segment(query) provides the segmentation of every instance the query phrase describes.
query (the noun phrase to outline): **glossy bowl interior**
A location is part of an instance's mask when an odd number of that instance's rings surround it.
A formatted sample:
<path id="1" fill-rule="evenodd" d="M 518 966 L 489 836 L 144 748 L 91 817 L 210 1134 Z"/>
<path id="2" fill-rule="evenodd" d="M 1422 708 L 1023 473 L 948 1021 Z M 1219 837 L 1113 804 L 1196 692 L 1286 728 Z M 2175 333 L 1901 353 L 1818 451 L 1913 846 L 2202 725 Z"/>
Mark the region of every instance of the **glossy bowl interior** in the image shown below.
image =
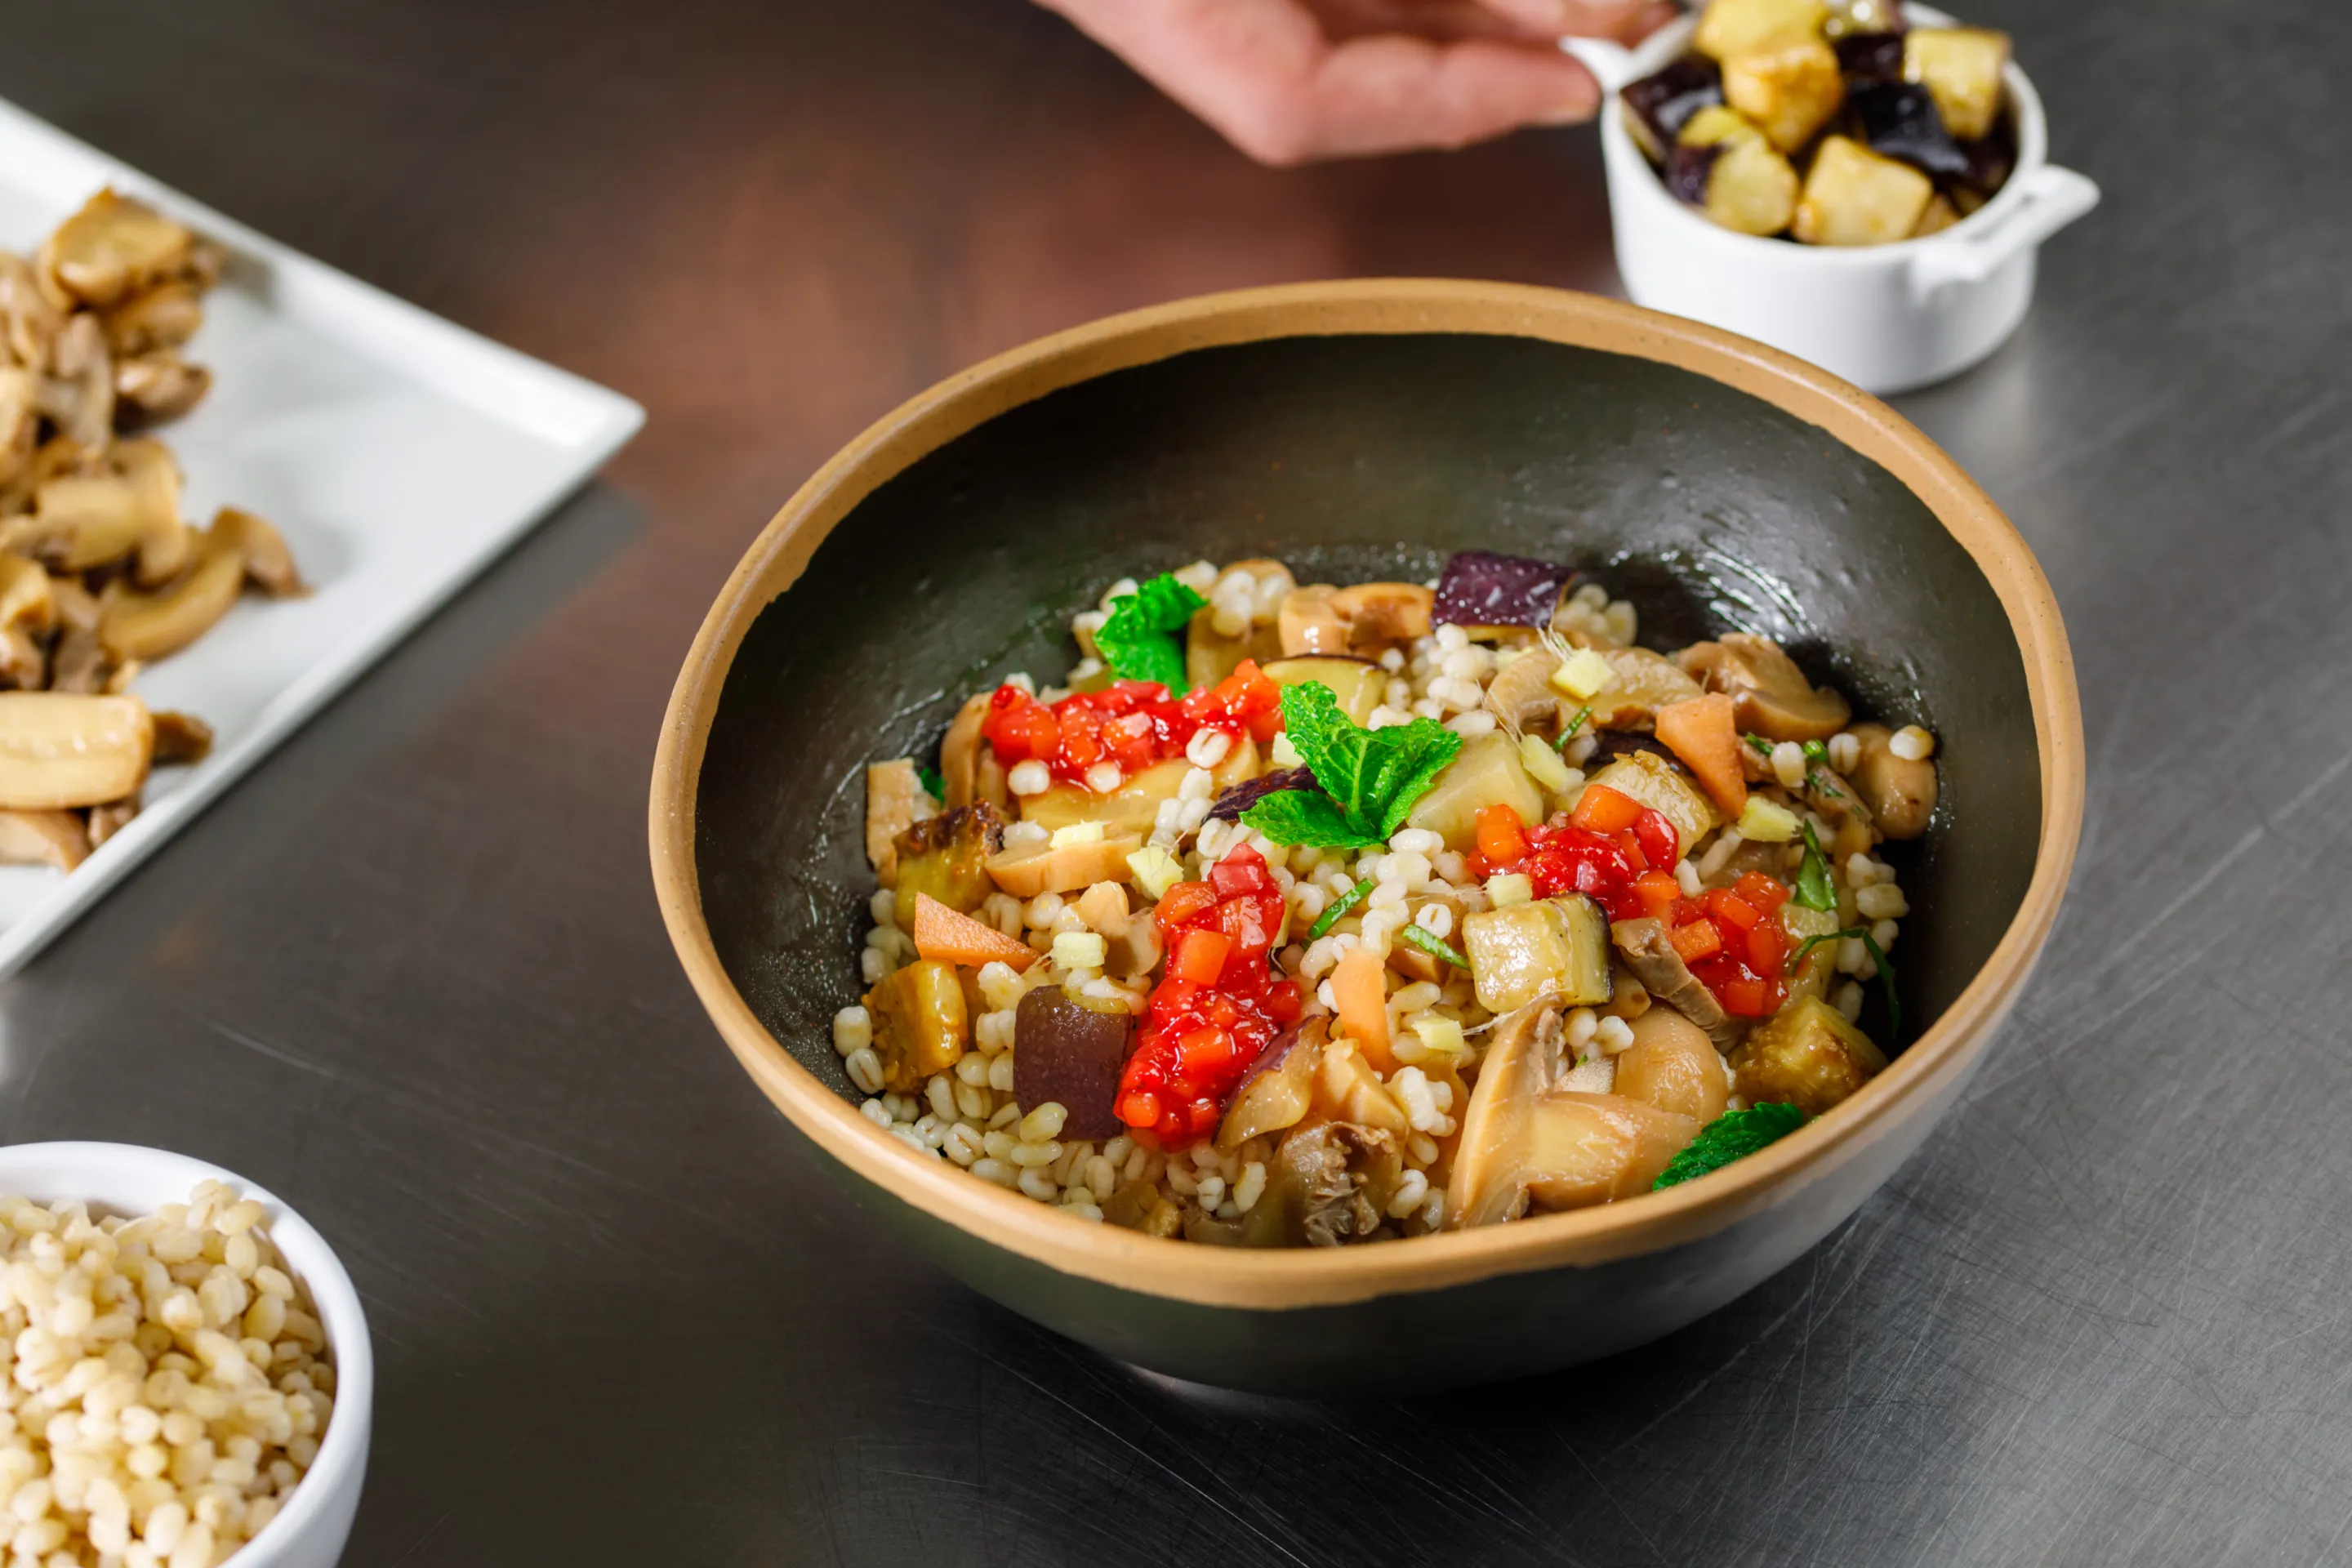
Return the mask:
<path id="1" fill-rule="evenodd" d="M 1759 346 L 1608 300 L 1490 284 L 1321 284 L 1221 297 L 1122 318 L 1019 351 L 930 392 L 862 437 L 782 511 L 728 585 L 681 678 L 656 765 L 652 820 L 656 880 L 675 942 L 712 1016 L 760 1084 L 878 1208 L 965 1278 L 1065 1331 L 1177 1374 L 1250 1386 L 1310 1386 L 1267 1329 L 1223 1326 L 1168 1354 L 1119 1326 L 1185 1304 L 1247 1316 L 1428 1292 L 1538 1269 L 1591 1267 L 1695 1242 L 1775 1205 L 1775 1188 L 1849 1159 L 1964 1071 L 2032 960 L 2062 889 L 2081 807 L 2080 741 L 2063 638 L 2038 572 L 2013 531 L 1937 450 L 1880 404 Z M 1074 659 L 1066 624 L 1112 581 L 1205 559 L 1279 556 L 1304 580 L 1431 575 L 1446 552 L 1469 546 L 1550 557 L 1594 570 L 1642 610 L 1644 641 L 1667 647 L 1726 628 L 1769 633 L 1873 714 L 1931 722 L 1942 741 L 1944 803 L 1927 839 L 1895 850 L 1914 907 L 1899 954 L 1909 1050 L 1854 1100 L 1760 1156 L 1664 1194 L 1471 1233 L 1333 1252 L 1240 1253 L 1156 1239 L 1068 1218 L 908 1150 L 864 1121 L 828 1038 L 831 1015 L 860 993 L 855 963 L 874 881 L 862 855 L 863 766 L 873 759 L 928 752 L 964 696 L 1016 669 L 1050 681 Z M 1056 1311 L 1055 1279 L 1110 1286 L 1086 1311 Z M 1440 1382 L 1504 1374 L 1480 1363 Z"/>
<path id="2" fill-rule="evenodd" d="M 136 1145 L 77 1142 L 0 1146 L 0 1191 L 47 1204 L 81 1200 L 96 1214 L 150 1215 L 167 1203 L 184 1203 L 195 1186 L 206 1179 L 222 1181 L 263 1205 L 270 1235 L 319 1310 L 337 1372 L 334 1406 L 314 1461 L 283 1510 L 233 1557 L 238 1568 L 331 1568 L 341 1557 L 361 1495 L 372 1434 L 373 1349 L 360 1297 L 338 1258 L 314 1227 L 268 1191 L 226 1170 L 182 1154 Z"/>

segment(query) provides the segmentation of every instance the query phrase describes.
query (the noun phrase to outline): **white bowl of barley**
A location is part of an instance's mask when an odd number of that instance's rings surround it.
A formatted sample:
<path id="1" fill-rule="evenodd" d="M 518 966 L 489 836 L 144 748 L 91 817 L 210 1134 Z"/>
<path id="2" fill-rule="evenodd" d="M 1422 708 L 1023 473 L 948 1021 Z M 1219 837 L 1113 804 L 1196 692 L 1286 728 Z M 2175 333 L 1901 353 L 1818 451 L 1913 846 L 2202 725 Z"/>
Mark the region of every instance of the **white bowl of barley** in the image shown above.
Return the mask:
<path id="1" fill-rule="evenodd" d="M 362 1308 L 347 1274 L 320 1235 L 275 1195 L 234 1173 L 187 1156 L 128 1144 L 55 1142 L 0 1147 L 0 1551 L 43 1562 L 122 1563 L 123 1568 L 330 1568 L 341 1554 L 360 1498 L 369 1446 L 373 1363 Z M 43 1270 L 110 1245 L 117 1262 L 72 1274 L 121 1279 L 125 1284 L 49 1291 L 19 1270 Z M 56 1212 L 70 1203 L 87 1206 L 84 1225 Z"/>

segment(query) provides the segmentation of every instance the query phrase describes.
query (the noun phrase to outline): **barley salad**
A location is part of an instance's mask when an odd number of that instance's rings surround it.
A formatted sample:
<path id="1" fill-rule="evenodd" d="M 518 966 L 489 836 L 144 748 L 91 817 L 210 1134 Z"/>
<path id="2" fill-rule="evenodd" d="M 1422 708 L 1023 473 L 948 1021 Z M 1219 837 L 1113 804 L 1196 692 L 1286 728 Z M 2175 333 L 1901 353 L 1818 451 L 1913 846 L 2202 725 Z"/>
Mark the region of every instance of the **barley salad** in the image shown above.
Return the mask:
<path id="1" fill-rule="evenodd" d="M 1938 796 L 1931 733 L 1864 721 L 1766 637 L 1732 633 L 1666 654 L 1640 646 L 1636 607 L 1559 563 L 1466 551 L 1429 583 L 1301 584 L 1276 560 L 1206 563 L 1113 586 L 1072 625 L 1081 658 L 1058 688 L 1014 673 L 962 705 L 930 765 L 904 757 L 868 767 L 866 847 L 878 881 L 860 960 L 866 995 L 834 1018 L 834 1042 L 867 1117 L 916 1149 L 1085 1220 L 1220 1246 L 1329 1246 L 1417 1236 L 1622 1199 L 1706 1173 L 1829 1110 L 1883 1068 L 1903 1026 L 1890 952 L 1910 910 L 1881 845 L 1926 832 Z"/>

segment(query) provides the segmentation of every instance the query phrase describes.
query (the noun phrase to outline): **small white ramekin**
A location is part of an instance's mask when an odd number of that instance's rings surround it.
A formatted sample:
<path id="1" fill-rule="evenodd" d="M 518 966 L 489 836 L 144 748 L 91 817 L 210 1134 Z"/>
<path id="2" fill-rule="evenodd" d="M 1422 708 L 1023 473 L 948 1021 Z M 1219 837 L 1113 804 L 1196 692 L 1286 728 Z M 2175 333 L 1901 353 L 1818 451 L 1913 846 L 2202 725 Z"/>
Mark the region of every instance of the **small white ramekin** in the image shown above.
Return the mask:
<path id="1" fill-rule="evenodd" d="M 2002 189 L 1980 210 L 1937 236 L 1867 247 L 1824 247 L 1753 237 L 1726 229 L 1675 198 L 1623 126 L 1618 90 L 1683 54 L 1697 18 L 1686 16 L 1632 50 L 1597 40 L 1568 39 L 1562 43 L 1609 90 L 1600 122 L 1619 272 L 1633 302 L 1733 331 L 1811 362 L 1874 393 L 1893 394 L 1947 379 L 1987 358 L 2016 330 L 2032 303 L 2039 244 L 2095 206 L 2101 194 L 2093 180 L 2047 162 L 2047 128 L 2042 100 L 2014 62 L 2005 79 L 2017 133 L 2017 165 Z M 1906 9 L 1914 25 L 1952 26 L 1946 15 L 1912 3 Z"/>
<path id="2" fill-rule="evenodd" d="M 332 1568 L 342 1553 L 361 1496 L 370 1442 L 373 1392 L 373 1353 L 362 1305 L 349 1276 L 320 1234 L 279 1199 L 249 1181 L 197 1159 L 141 1146 L 100 1142 L 48 1142 L 0 1147 L 0 1191 L 51 1205 L 78 1198 L 100 1212 L 131 1215 L 152 1214 L 166 1203 L 184 1203 L 199 1182 L 218 1179 L 264 1206 L 270 1236 L 318 1307 L 336 1370 L 334 1406 L 316 1458 L 280 1512 L 229 1560 L 237 1568 Z"/>

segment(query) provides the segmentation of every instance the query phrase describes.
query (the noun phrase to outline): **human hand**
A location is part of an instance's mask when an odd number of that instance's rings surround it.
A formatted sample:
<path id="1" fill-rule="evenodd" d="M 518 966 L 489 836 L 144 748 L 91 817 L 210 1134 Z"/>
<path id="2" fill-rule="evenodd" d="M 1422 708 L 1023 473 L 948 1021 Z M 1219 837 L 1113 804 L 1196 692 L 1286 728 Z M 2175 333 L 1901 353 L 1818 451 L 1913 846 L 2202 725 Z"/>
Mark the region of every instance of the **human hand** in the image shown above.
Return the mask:
<path id="1" fill-rule="evenodd" d="M 1528 125 L 1570 123 L 1592 116 L 1601 90 L 1583 67 L 1559 50 L 1555 39 L 1570 33 L 1634 42 L 1676 14 L 1665 0 L 1043 0 L 1260 163 L 1277 165 L 1424 147 L 1455 148 Z"/>

